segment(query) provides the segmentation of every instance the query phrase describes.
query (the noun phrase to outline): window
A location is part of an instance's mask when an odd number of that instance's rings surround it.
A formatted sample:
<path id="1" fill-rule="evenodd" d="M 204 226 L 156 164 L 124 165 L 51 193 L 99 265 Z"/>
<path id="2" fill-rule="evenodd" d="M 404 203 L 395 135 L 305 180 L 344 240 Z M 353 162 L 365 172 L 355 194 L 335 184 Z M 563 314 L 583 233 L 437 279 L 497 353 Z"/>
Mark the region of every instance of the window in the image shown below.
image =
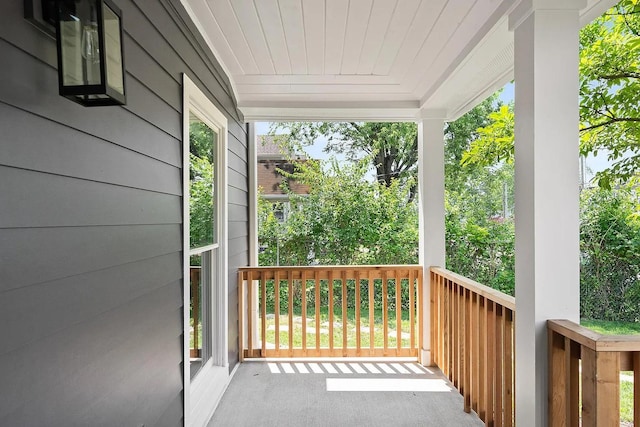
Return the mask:
<path id="1" fill-rule="evenodd" d="M 182 177 L 183 183 L 183 292 L 184 400 L 186 424 L 202 424 L 211 412 L 216 401 L 215 394 L 222 391 L 229 377 L 228 360 L 228 275 L 227 244 L 227 119 L 185 74 L 184 79 L 183 145 Z"/>
<path id="2" fill-rule="evenodd" d="M 194 113 L 189 111 L 189 211 L 190 299 L 189 304 L 190 316 L 189 331 L 190 353 L 190 377 L 193 378 L 210 358 L 213 350 L 211 341 L 212 333 L 212 320 L 208 303 L 211 298 L 212 280 L 215 274 L 219 245 L 217 238 L 218 218 L 216 214 L 216 157 L 218 134 L 218 128 L 212 128 Z"/>

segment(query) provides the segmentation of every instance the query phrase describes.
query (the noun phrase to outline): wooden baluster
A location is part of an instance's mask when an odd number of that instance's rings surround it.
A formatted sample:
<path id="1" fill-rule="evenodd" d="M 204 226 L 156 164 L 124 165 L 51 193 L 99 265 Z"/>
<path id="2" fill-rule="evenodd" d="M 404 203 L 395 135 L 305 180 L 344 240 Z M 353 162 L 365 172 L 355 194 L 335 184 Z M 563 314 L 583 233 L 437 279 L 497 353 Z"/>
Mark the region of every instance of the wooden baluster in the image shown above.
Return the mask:
<path id="1" fill-rule="evenodd" d="M 409 317 L 410 325 L 410 347 L 413 356 L 416 349 L 415 330 L 415 315 L 416 311 L 415 298 L 415 283 L 414 270 L 410 268 L 409 273 L 409 304 L 410 308 L 409 311 L 410 319 Z M 433 325 L 433 312 L 431 312 L 431 325 Z M 431 341 L 431 349 L 433 352 L 433 341 Z"/>
<path id="2" fill-rule="evenodd" d="M 266 357 L 266 304 L 266 280 L 263 273 L 261 271 L 260 277 L 260 281 L 261 299 L 260 303 L 261 313 L 261 357 Z"/>
<path id="3" fill-rule="evenodd" d="M 328 292 L 328 297 L 329 329 L 329 347 L 331 356 L 335 356 L 334 353 L 334 270 L 330 270 L 329 273 L 328 283 L 329 287 Z"/>
<path id="4" fill-rule="evenodd" d="M 422 304 L 424 303 L 423 296 L 423 272 L 422 267 L 418 270 L 417 279 L 417 293 L 416 314 L 418 317 L 418 350 L 419 355 L 423 347 L 423 338 L 424 332 L 423 309 Z"/>
<path id="5" fill-rule="evenodd" d="M 238 313 L 239 311 L 238 320 L 238 325 L 239 359 L 240 363 L 244 361 L 244 337 L 243 333 L 244 327 L 244 316 L 245 314 L 243 304 L 244 282 L 244 276 L 243 272 L 239 271 L 238 274 Z M 194 339 L 196 334 L 194 328 Z"/>
<path id="6" fill-rule="evenodd" d="M 383 303 L 383 330 L 384 338 L 383 336 L 384 344 L 383 343 L 384 348 L 383 355 L 386 356 L 388 355 L 388 326 L 389 322 L 388 311 L 388 295 L 387 272 L 383 270 L 382 275 L 382 281 Z"/>
<path id="7" fill-rule="evenodd" d="M 321 321 L 320 314 L 320 288 L 321 284 L 320 275 L 319 276 L 320 271 L 316 270 L 314 274 L 315 298 L 315 326 L 316 334 L 315 339 L 316 343 L 315 347 L 315 355 L 320 355 L 320 325 Z"/>
<path id="8" fill-rule="evenodd" d="M 343 343 L 343 351 L 342 349 L 343 356 L 347 356 L 348 342 L 347 316 L 348 315 L 347 306 L 348 299 L 347 286 L 347 272 L 343 270 L 342 275 L 342 321 Z"/>
<path id="9" fill-rule="evenodd" d="M 279 271 L 275 271 L 274 276 L 274 306 L 275 338 L 275 352 L 276 356 L 280 355 L 280 299 L 280 293 L 279 289 L 280 285 L 279 280 Z"/>
<path id="10" fill-rule="evenodd" d="M 394 270 L 394 275 L 396 287 L 396 347 L 397 355 L 399 355 L 401 351 L 402 343 L 402 310 L 401 291 L 402 293 L 401 285 L 402 279 L 398 274 L 397 270 Z"/>
<path id="11" fill-rule="evenodd" d="M 464 411 L 468 413 L 471 411 L 471 397 L 472 393 L 471 386 L 471 368 L 472 364 L 471 347 L 471 291 L 465 288 L 464 293 L 464 345 L 465 349 L 464 364 L 464 382 L 463 386 L 464 392 Z"/>
<path id="12" fill-rule="evenodd" d="M 429 332 L 430 347 L 432 352 L 432 363 L 438 365 L 438 355 L 437 334 L 439 329 L 437 325 L 438 324 L 437 303 L 438 299 L 437 286 L 435 282 L 436 278 L 435 272 L 431 271 L 429 273 L 430 301 L 429 300 L 430 308 L 430 321 L 431 329 Z M 417 352 L 421 352 L 419 348 Z"/>
<path id="13" fill-rule="evenodd" d="M 486 405 L 487 401 L 487 396 L 486 377 L 487 371 L 486 367 L 487 357 L 486 338 L 487 340 L 486 327 L 486 302 L 484 296 L 479 296 L 479 345 L 480 349 L 479 356 L 480 354 L 479 367 L 479 400 L 478 404 L 479 410 L 478 414 L 481 420 L 486 422 L 487 416 L 487 409 Z"/>
<path id="14" fill-rule="evenodd" d="M 616 352 L 597 352 L 584 346 L 581 350 L 582 362 L 582 425 L 586 427 L 591 426 L 618 426 L 620 421 L 620 381 L 619 377 L 620 367 L 620 354 Z"/>
<path id="15" fill-rule="evenodd" d="M 549 394 L 549 425 L 552 427 L 566 425 L 567 404 L 566 397 L 566 392 L 567 388 L 566 379 L 567 368 L 566 363 L 565 352 L 569 350 L 566 347 L 565 338 L 558 334 L 552 331 L 548 331 L 548 344 L 549 364 L 548 368 Z"/>
<path id="16" fill-rule="evenodd" d="M 303 355 L 307 357 L 307 301 L 306 297 L 307 289 L 307 270 L 303 270 L 301 274 L 301 278 L 302 282 L 301 287 L 302 294 L 301 295 L 301 313 L 302 343 L 302 347 Z"/>
<path id="17" fill-rule="evenodd" d="M 634 383 L 634 426 L 640 426 L 640 352 L 633 352 L 633 361 Z"/>
<path id="18" fill-rule="evenodd" d="M 375 332 L 375 320 L 374 316 L 375 312 L 374 308 L 375 306 L 374 280 L 372 276 L 372 272 L 373 271 L 369 270 L 368 277 L 369 304 L 369 352 L 370 356 L 374 356 Z"/>
<path id="19" fill-rule="evenodd" d="M 293 357 L 293 342 L 294 328 L 293 319 L 294 315 L 293 304 L 293 271 L 288 269 L 287 274 L 288 298 L 288 347 L 289 347 L 288 351 L 289 357 Z"/>
<path id="20" fill-rule="evenodd" d="M 514 365 L 513 361 L 514 353 L 514 334 L 513 311 L 508 309 L 505 314 L 505 322 L 504 357 L 504 368 L 505 374 L 503 394 L 504 392 L 504 412 L 505 426 L 513 426 L 513 406 L 514 398 L 513 394 L 514 386 Z"/>
<path id="21" fill-rule="evenodd" d="M 247 274 L 246 296 L 247 298 L 247 331 L 248 353 L 249 357 L 254 357 L 253 352 L 253 300 L 252 296 L 253 280 L 253 274 L 251 270 Z"/>
<path id="22" fill-rule="evenodd" d="M 450 379 L 454 387 L 458 390 L 457 371 L 457 364 L 458 360 L 457 353 L 459 347 L 457 341 L 458 332 L 457 317 L 458 314 L 457 309 L 457 284 L 451 280 L 451 296 L 450 300 L 451 320 L 451 342 Z"/>
<path id="23" fill-rule="evenodd" d="M 442 359 L 439 367 L 447 377 L 448 375 L 448 361 L 447 356 L 448 346 L 447 339 L 448 333 L 447 329 L 448 323 L 448 292 L 446 280 L 444 277 L 440 277 L 441 297 L 440 307 L 441 319 L 441 324 L 440 343 Z"/>
<path id="24" fill-rule="evenodd" d="M 449 378 L 450 371 L 450 367 L 449 363 L 450 359 L 449 355 L 450 351 L 449 333 L 450 329 L 450 309 L 449 298 L 450 296 L 448 279 L 444 278 L 442 279 L 444 296 L 443 301 L 443 312 L 444 316 L 443 323 L 443 334 L 442 338 L 443 342 L 443 365 L 441 368 L 444 374 Z"/>
<path id="25" fill-rule="evenodd" d="M 487 397 L 486 403 L 487 413 L 487 418 L 485 422 L 489 425 L 493 425 L 495 415 L 494 400 L 495 368 L 494 359 L 495 361 L 495 337 L 494 333 L 495 329 L 495 304 L 493 301 L 487 300 L 485 306 L 487 321 L 486 327 L 487 351 L 487 358 L 486 362 L 487 366 L 487 379 L 486 383 Z"/>
<path id="26" fill-rule="evenodd" d="M 473 326 L 472 341 L 472 396 L 472 409 L 477 413 L 479 413 L 480 387 L 479 388 L 480 378 L 480 370 L 479 366 L 481 361 L 481 357 L 479 341 L 479 324 L 480 314 L 479 305 L 479 295 L 473 291 L 472 296 L 472 314 L 471 312 Z"/>
<path id="27" fill-rule="evenodd" d="M 566 384 L 568 385 L 567 396 L 567 407 L 566 407 L 568 423 L 566 424 L 572 427 L 579 427 L 580 423 L 580 394 L 579 384 L 580 374 L 579 370 L 580 354 L 580 344 L 569 339 L 570 338 L 565 338 L 565 366 L 568 366 Z"/>
<path id="28" fill-rule="evenodd" d="M 355 308 L 356 346 L 356 355 L 361 356 L 361 329 L 360 307 L 361 303 L 360 286 L 360 272 L 361 271 L 357 270 L 355 276 Z"/>
<path id="29" fill-rule="evenodd" d="M 496 303 L 494 307 L 495 337 L 495 365 L 494 370 L 495 374 L 494 387 L 494 411 L 495 427 L 503 427 L 503 389 L 504 373 L 503 362 L 504 356 L 503 351 L 504 329 L 504 315 L 503 306 Z"/>
<path id="30" fill-rule="evenodd" d="M 455 330 L 456 326 L 455 297 L 455 283 L 449 279 L 449 301 L 450 323 L 449 332 L 450 330 L 449 339 L 449 377 L 452 382 L 452 384 L 454 380 L 455 370 L 454 366 L 456 361 L 455 356 L 456 347 L 455 340 L 456 333 Z"/>

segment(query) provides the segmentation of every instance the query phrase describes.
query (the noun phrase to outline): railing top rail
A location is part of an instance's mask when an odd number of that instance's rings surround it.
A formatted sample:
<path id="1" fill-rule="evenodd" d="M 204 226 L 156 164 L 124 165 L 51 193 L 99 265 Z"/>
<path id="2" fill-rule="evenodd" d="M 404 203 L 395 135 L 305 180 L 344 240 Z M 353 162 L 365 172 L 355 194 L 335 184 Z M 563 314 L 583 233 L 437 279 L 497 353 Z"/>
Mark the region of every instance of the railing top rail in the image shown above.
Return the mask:
<path id="1" fill-rule="evenodd" d="M 475 281 L 448 270 L 440 267 L 431 267 L 430 271 L 457 283 L 457 284 L 478 294 L 513 311 L 516 310 L 515 298 L 497 290 L 481 284 Z"/>
<path id="2" fill-rule="evenodd" d="M 423 266 L 410 264 L 406 265 L 328 265 L 306 266 L 265 266 L 243 267 L 239 267 L 238 271 L 242 272 L 249 271 L 276 271 L 289 270 L 322 271 L 326 271 L 330 270 L 339 271 L 377 270 L 381 271 L 390 270 L 421 270 Z"/>
<path id="3" fill-rule="evenodd" d="M 640 335 L 603 335 L 592 330 L 579 325 L 574 322 L 565 319 L 559 320 L 547 320 L 548 328 L 584 346 L 596 351 L 623 352 L 634 351 L 640 351 Z"/>

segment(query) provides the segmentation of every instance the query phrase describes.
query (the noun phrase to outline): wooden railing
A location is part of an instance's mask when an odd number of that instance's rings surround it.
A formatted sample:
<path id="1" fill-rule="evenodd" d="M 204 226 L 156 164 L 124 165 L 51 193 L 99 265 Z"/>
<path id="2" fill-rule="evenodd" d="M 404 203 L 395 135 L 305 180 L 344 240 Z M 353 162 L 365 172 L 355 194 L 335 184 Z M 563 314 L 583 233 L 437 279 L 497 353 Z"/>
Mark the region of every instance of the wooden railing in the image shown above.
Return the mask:
<path id="1" fill-rule="evenodd" d="M 433 362 L 440 368 L 464 397 L 464 411 L 469 412 L 473 409 L 487 426 L 512 426 L 514 422 L 514 379 L 515 375 L 514 352 L 514 332 L 515 298 L 444 269 L 435 267 L 430 269 L 431 279 L 431 345 Z"/>
<path id="2" fill-rule="evenodd" d="M 620 371 L 634 371 L 634 426 L 640 426 L 640 336 L 624 336 L 602 335 L 567 320 L 548 320 L 549 358 L 549 426 L 556 426 L 603 426 L 620 426 Z"/>
<path id="3" fill-rule="evenodd" d="M 402 356 L 417 357 L 421 342 L 422 267 L 416 265 L 382 266 L 243 267 L 238 272 L 240 341 L 244 347 L 240 357 L 313 357 Z"/>

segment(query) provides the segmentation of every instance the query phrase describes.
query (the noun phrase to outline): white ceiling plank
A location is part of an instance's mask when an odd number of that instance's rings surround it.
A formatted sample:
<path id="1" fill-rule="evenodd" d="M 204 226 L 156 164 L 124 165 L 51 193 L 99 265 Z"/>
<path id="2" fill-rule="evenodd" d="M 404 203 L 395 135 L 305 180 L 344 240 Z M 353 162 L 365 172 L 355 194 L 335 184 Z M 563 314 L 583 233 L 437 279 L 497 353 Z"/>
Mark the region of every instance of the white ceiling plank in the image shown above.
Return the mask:
<path id="1" fill-rule="evenodd" d="M 403 0 L 395 9 L 391 22 L 385 36 L 384 41 L 373 68 L 373 74 L 380 75 L 388 75 L 396 56 L 401 48 L 406 35 L 418 8 L 422 0 Z"/>
<path id="2" fill-rule="evenodd" d="M 252 1 L 234 1 L 230 3 L 253 56 L 256 64 L 258 66 L 260 74 L 275 74 L 275 70 L 264 35 L 262 31 L 256 8 Z"/>
<path id="3" fill-rule="evenodd" d="M 208 5 L 205 1 L 199 1 L 192 4 L 186 4 L 185 8 L 198 29 L 216 57 L 221 61 L 221 65 L 226 73 L 231 77 L 235 75 L 240 75 L 244 73 L 237 58 L 217 23 Z"/>
<path id="4" fill-rule="evenodd" d="M 282 20 L 284 29 L 285 37 L 291 63 L 291 72 L 294 74 L 307 74 L 307 57 L 304 24 L 302 6 L 301 0 L 278 0 Z"/>
<path id="5" fill-rule="evenodd" d="M 440 82 L 434 90 L 426 94 L 422 102 L 430 108 L 446 105 L 450 107 L 451 111 L 462 111 L 469 102 L 469 93 L 476 92 L 482 87 L 487 88 L 481 91 L 481 95 L 494 88 L 499 88 L 512 78 L 514 47 L 513 41 L 506 45 L 503 41 L 512 34 L 508 28 L 508 21 L 507 17 L 503 17 L 484 37 L 468 55 L 464 58 L 453 72 L 447 73 L 447 77 Z M 466 77 L 472 73 L 476 76 L 472 81 Z"/>
<path id="6" fill-rule="evenodd" d="M 394 11 L 398 4 L 397 0 L 374 0 L 374 2 L 369 23 L 358 62 L 357 74 L 364 75 L 368 75 L 373 73 L 373 68 L 380 51 L 391 21 Z"/>
<path id="7" fill-rule="evenodd" d="M 342 57 L 341 74 L 356 74 L 365 36 L 370 22 L 370 18 L 373 4 L 373 0 L 350 0 L 349 4 L 347 25 L 345 35 L 344 47 Z"/>
<path id="8" fill-rule="evenodd" d="M 367 76 L 355 75 L 295 75 L 247 75 L 237 76 L 235 80 L 237 84 L 262 84 L 266 85 L 281 84 L 311 84 L 315 85 L 332 84 L 348 84 L 352 85 L 365 84 L 391 84 L 389 78 L 385 76 L 365 75 Z"/>
<path id="9" fill-rule="evenodd" d="M 496 5 L 490 0 L 480 0 L 475 3 L 455 32 L 450 32 L 446 41 L 438 41 L 439 51 L 432 50 L 428 53 L 424 51 L 416 58 L 416 62 L 411 66 L 411 70 L 406 72 L 403 82 L 422 97 L 429 88 L 443 79 L 453 72 L 452 65 L 460 62 L 464 57 L 468 57 L 470 52 L 468 48 L 474 44 L 478 44 L 486 34 L 479 22 L 485 22 L 490 19 L 499 20 L 499 16 L 492 16 Z M 512 33 L 501 35 L 500 40 L 512 38 Z M 420 67 L 426 71 L 420 74 L 414 71 L 413 67 Z M 440 34 L 443 38 L 447 36 L 443 29 Z M 497 24 L 493 23 L 489 28 L 483 28 L 488 31 Z"/>
<path id="10" fill-rule="evenodd" d="M 291 64 L 278 4 L 277 0 L 254 0 L 260 21 L 267 43 L 275 69 L 277 74 L 291 74 Z"/>
<path id="11" fill-rule="evenodd" d="M 209 0 L 208 4 L 211 11 L 215 11 L 215 19 L 217 24 L 221 30 L 231 49 L 241 66 L 244 73 L 253 74 L 260 72 L 251 51 L 229 2 L 229 0 Z"/>
<path id="12" fill-rule="evenodd" d="M 330 102 L 336 103 L 334 105 L 348 106 L 352 107 L 357 106 L 380 107 L 388 106 L 393 109 L 395 105 L 413 106 L 419 107 L 419 100 L 407 100 L 406 95 L 393 93 L 387 94 L 376 94 L 372 93 L 360 94 L 332 94 L 324 93 L 314 94 L 312 98 L 307 94 L 295 94 L 253 94 L 244 98 L 238 102 L 238 106 L 243 107 L 251 106 L 256 107 L 260 106 L 265 107 L 273 106 L 277 104 L 285 104 L 292 107 L 298 106 L 304 108 L 311 105 L 318 106 L 322 105 L 326 107 L 331 107 Z"/>
<path id="13" fill-rule="evenodd" d="M 444 9 L 447 4 L 451 4 L 451 1 L 443 0 L 431 0 L 422 2 L 406 35 L 404 44 L 398 53 L 388 74 L 397 78 L 401 77 L 414 60 L 425 42 L 437 28 L 435 25 L 440 19 Z"/>
<path id="14" fill-rule="evenodd" d="M 305 31 L 305 37 L 307 57 L 307 73 L 313 75 L 320 75 L 324 74 L 325 40 L 325 11 L 324 2 L 316 0 L 303 0 L 302 3 Z"/>
<path id="15" fill-rule="evenodd" d="M 360 94 L 375 93 L 379 94 L 396 93 L 402 92 L 402 88 L 398 85 L 368 85 L 364 84 L 354 85 L 334 85 L 330 84 L 318 85 L 295 85 L 291 84 L 273 85 L 264 85 L 260 84 L 254 85 L 250 85 L 238 84 L 237 87 L 240 92 L 248 96 L 255 94 L 354 94 Z"/>
<path id="16" fill-rule="evenodd" d="M 349 1 L 341 0 L 326 0 L 325 19 L 325 61 L 324 70 L 325 74 L 339 74 L 340 72 L 346 26 Z"/>

